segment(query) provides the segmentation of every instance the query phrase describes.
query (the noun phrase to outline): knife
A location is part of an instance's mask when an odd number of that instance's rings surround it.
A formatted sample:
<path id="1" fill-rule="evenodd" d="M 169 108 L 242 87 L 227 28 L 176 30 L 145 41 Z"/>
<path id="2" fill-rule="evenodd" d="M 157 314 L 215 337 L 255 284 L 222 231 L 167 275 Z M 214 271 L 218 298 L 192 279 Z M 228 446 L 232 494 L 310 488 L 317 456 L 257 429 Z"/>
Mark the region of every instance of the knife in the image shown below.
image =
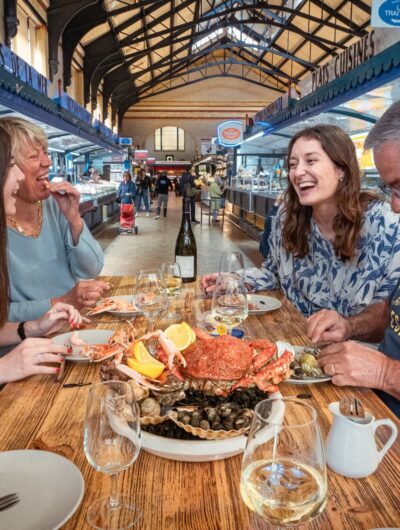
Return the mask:
<path id="1" fill-rule="evenodd" d="M 63 388 L 69 388 L 78 387 L 87 386 L 92 384 L 91 382 L 87 382 L 85 383 L 69 383 L 63 384 Z"/>

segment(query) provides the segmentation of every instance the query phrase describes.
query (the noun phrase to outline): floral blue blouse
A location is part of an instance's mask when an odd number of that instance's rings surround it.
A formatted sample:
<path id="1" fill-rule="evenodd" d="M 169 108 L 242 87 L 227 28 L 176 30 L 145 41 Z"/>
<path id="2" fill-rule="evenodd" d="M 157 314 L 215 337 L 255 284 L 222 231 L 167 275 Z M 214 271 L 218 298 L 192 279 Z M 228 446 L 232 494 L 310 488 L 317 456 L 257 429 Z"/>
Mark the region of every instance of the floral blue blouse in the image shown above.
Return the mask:
<path id="1" fill-rule="evenodd" d="M 308 316 L 322 309 L 332 309 L 344 316 L 354 315 L 360 312 L 367 306 L 387 298 L 396 286 L 400 276 L 400 217 L 392 212 L 389 205 L 380 201 L 374 201 L 369 203 L 365 213 L 363 228 L 359 242 L 357 256 L 350 262 L 344 262 L 335 255 L 333 245 L 322 236 L 315 222 L 311 220 L 311 230 L 309 236 L 309 254 L 302 258 L 295 258 L 282 247 L 283 212 L 281 206 L 276 216 L 272 221 L 272 229 L 269 239 L 270 251 L 261 269 L 255 268 L 246 270 L 246 283 L 250 284 L 255 291 L 280 288 L 286 296 L 304 316 Z"/>

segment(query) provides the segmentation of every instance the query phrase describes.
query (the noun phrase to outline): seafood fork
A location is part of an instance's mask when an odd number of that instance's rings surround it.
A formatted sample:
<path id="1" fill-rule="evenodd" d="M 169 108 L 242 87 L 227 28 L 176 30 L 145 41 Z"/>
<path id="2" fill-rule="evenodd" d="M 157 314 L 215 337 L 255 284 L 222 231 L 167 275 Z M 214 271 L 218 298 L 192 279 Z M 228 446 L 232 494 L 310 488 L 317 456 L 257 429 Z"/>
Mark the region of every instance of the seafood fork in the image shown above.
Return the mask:
<path id="1" fill-rule="evenodd" d="M 365 413 L 364 408 L 361 402 L 355 397 L 341 396 L 339 403 L 339 409 L 341 414 L 349 419 L 358 423 L 365 423 Z"/>
<path id="2" fill-rule="evenodd" d="M 6 510 L 7 509 L 13 506 L 18 503 L 20 499 L 16 493 L 13 493 L 0 497 L 0 511 Z"/>

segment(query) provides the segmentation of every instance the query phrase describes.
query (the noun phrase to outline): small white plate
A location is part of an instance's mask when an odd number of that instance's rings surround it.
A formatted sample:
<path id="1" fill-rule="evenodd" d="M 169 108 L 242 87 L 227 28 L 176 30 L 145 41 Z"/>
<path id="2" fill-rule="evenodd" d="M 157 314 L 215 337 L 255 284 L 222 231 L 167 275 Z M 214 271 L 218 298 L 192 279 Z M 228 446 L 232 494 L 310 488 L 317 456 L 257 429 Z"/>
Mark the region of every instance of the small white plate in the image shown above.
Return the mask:
<path id="1" fill-rule="evenodd" d="M 6 530 L 59 529 L 68 521 L 81 503 L 84 492 L 84 481 L 80 470 L 70 461 L 56 453 L 34 450 L 18 450 L 14 451 L 0 452 L 0 496 L 15 492 L 21 501 L 11 508 L 0 513 L 0 526 Z"/>
<path id="2" fill-rule="evenodd" d="M 248 304 L 254 304 L 259 307 L 256 309 L 249 309 L 249 315 L 256 315 L 261 314 L 278 309 L 283 305 L 278 299 L 271 297 L 251 294 L 247 296 Z"/>
<path id="3" fill-rule="evenodd" d="M 106 310 L 108 311 L 104 311 L 104 313 L 109 313 L 113 315 L 120 316 L 131 316 L 140 313 L 140 311 L 139 310 L 129 311 L 122 311 Z M 108 297 L 106 299 L 109 300 L 120 300 L 125 301 L 131 304 L 135 304 L 134 303 L 133 295 L 122 295 L 118 296 Z M 101 299 L 97 302 L 96 307 L 100 305 L 105 299 Z M 103 313 L 101 313 L 96 314 L 99 315 Z M 94 316 L 96 315 L 91 315 Z"/>
<path id="4" fill-rule="evenodd" d="M 154 435 L 142 430 L 141 432 L 142 448 L 154 455 L 172 460 L 191 462 L 200 462 L 220 460 L 234 456 L 243 452 L 245 448 L 247 439 L 244 435 L 221 440 L 184 440 L 172 439 L 160 436 Z M 275 417 L 277 421 L 282 416 L 283 412 L 281 402 L 277 402 L 271 412 L 271 419 Z M 278 398 L 283 397 L 279 391 L 270 395 L 271 398 Z"/>
<path id="5" fill-rule="evenodd" d="M 86 330 L 78 331 L 79 337 L 87 343 L 90 344 L 106 344 L 115 331 L 109 330 L 95 329 L 97 330 Z M 73 332 L 69 332 L 67 333 L 61 334 L 52 338 L 53 342 L 57 344 L 65 345 L 70 344 L 70 338 Z M 81 362 L 90 362 L 90 359 L 86 356 L 82 355 L 78 353 L 73 353 L 73 354 L 65 356 L 66 361 Z"/>
<path id="6" fill-rule="evenodd" d="M 327 382 L 331 381 L 332 377 L 328 375 L 324 374 L 323 376 L 319 377 L 305 376 L 301 379 L 291 378 L 286 379 L 284 383 L 289 383 L 297 385 L 304 385 L 320 383 Z M 293 346 L 294 348 L 296 357 L 300 356 L 305 353 L 305 350 L 309 350 L 313 348 L 305 346 Z"/>

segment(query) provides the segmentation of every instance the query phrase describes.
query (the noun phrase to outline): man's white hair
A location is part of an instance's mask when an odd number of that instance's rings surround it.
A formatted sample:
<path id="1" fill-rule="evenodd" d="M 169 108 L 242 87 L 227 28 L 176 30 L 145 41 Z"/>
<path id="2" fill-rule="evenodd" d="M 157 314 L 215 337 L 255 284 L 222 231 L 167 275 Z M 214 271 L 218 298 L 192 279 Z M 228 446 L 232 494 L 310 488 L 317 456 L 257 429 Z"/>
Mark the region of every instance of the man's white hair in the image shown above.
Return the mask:
<path id="1" fill-rule="evenodd" d="M 364 144 L 364 149 L 371 149 L 379 148 L 385 144 L 392 143 L 400 143 L 400 101 L 397 101 L 388 108 L 375 124 L 368 134 Z"/>

